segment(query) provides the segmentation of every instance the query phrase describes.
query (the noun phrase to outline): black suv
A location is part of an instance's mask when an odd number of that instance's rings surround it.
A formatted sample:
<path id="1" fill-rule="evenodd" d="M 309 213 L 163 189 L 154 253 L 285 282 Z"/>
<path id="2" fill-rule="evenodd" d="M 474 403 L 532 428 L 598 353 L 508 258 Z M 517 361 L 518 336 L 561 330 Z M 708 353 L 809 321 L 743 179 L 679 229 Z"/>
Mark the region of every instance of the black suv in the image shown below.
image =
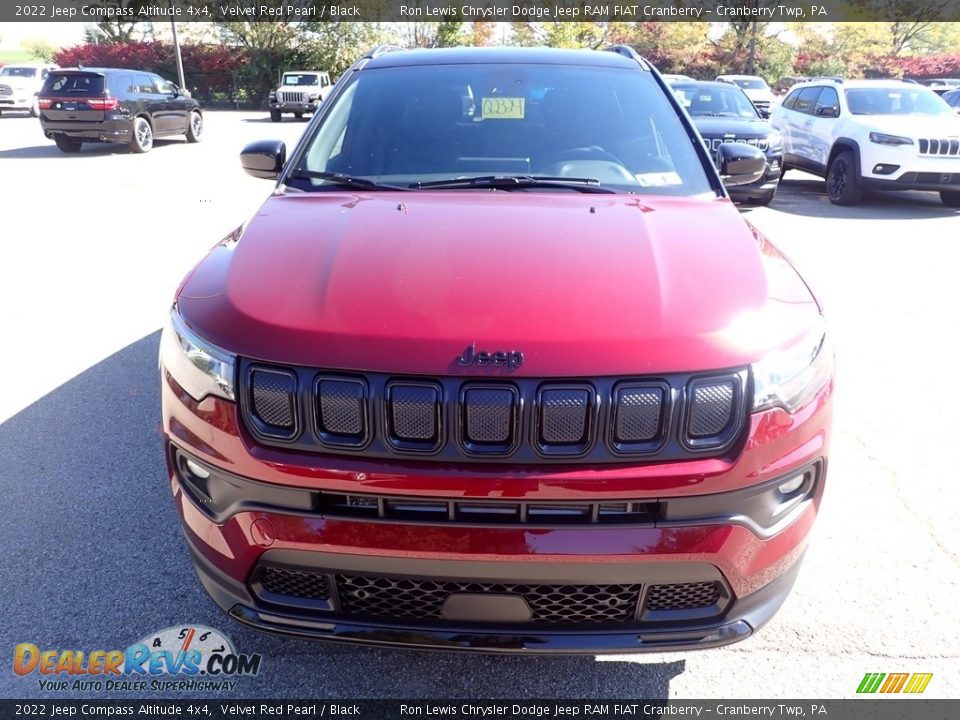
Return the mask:
<path id="1" fill-rule="evenodd" d="M 716 164 L 720 163 L 719 149 L 722 144 L 735 143 L 750 145 L 762 151 L 767 159 L 764 175 L 754 183 L 728 188 L 731 198 L 737 202 L 754 205 L 767 205 L 773 200 L 782 174 L 783 142 L 781 135 L 760 114 L 745 93 L 736 85 L 720 82 L 696 81 L 672 81 L 670 85 L 674 93 L 691 116 Z"/>
<path id="2" fill-rule="evenodd" d="M 63 152 L 71 153 L 80 151 L 83 142 L 111 142 L 128 144 L 134 152 L 144 153 L 152 149 L 154 138 L 184 134 L 189 142 L 199 142 L 203 131 L 203 117 L 198 103 L 172 83 L 152 73 L 127 69 L 97 68 L 56 70 L 49 74 L 40 93 L 38 103 L 42 130 L 47 138 L 53 139 Z"/>

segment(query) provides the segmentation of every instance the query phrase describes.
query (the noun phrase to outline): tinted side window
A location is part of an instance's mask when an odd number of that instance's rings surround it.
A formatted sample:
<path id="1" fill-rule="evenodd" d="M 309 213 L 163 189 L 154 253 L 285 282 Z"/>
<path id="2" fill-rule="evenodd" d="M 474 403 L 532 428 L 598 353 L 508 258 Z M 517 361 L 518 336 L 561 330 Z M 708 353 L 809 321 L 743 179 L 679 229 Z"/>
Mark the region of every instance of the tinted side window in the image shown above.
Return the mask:
<path id="1" fill-rule="evenodd" d="M 124 74 L 120 75 L 114 75 L 110 77 L 110 88 L 113 95 L 118 96 L 125 95 L 136 91 L 136 87 L 134 87 L 133 75 L 129 74 Z"/>
<path id="2" fill-rule="evenodd" d="M 154 87 L 152 79 L 146 75 L 137 75 L 135 78 L 135 85 L 137 89 L 136 91 L 141 94 L 156 94 L 156 90 Z"/>
<path id="3" fill-rule="evenodd" d="M 812 114 L 818 96 L 821 90 L 821 87 L 809 87 L 801 90 L 800 91 L 792 109 L 795 111 L 808 114 Z"/>
<path id="4" fill-rule="evenodd" d="M 793 109 L 798 95 L 799 95 L 799 91 L 793 91 L 786 97 L 781 106 L 785 109 Z"/>
<path id="5" fill-rule="evenodd" d="M 824 87 L 821 92 L 817 100 L 815 107 L 815 114 L 819 114 L 819 109 L 823 107 L 830 107 L 839 108 L 839 101 L 837 91 L 831 87 Z"/>

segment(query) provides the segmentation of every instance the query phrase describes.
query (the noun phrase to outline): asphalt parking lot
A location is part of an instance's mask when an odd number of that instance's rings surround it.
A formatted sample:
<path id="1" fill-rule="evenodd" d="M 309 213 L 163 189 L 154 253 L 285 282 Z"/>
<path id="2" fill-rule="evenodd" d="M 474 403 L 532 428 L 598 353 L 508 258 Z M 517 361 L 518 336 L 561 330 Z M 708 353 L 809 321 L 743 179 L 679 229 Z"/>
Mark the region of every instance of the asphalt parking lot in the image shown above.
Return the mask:
<path id="1" fill-rule="evenodd" d="M 826 199 L 822 182 L 800 173 L 789 173 L 774 204 L 745 214 L 794 260 L 827 308 L 838 356 L 839 380 L 827 497 L 798 584 L 779 615 L 755 637 L 729 648 L 691 654 L 549 658 L 477 656 L 353 648 L 275 638 L 246 630 L 221 615 L 196 582 L 180 533 L 163 469 L 156 360 L 159 331 L 178 281 L 207 249 L 253 212 L 272 184 L 246 177 L 236 155 L 247 141 L 272 137 L 294 143 L 307 125 L 290 119 L 272 125 L 263 114 L 210 112 L 204 143 L 162 139 L 147 156 L 110 146 L 87 146 L 79 155 L 65 156 L 43 137 L 34 118 L 0 117 L 0 484 L 4 512 L 0 513 L 0 583 L 5 598 L 0 630 L 0 697 L 43 697 L 35 677 L 18 678 L 8 664 L 14 644 L 31 641 L 43 648 L 113 649 L 172 625 L 201 624 L 223 629 L 241 652 L 263 654 L 263 672 L 241 682 L 229 697 L 724 698 L 852 697 L 865 672 L 933 672 L 925 697 L 960 697 L 960 538 L 958 476 L 952 459 L 960 437 L 955 376 L 960 250 L 960 214 L 927 193 L 871 196 L 856 208 L 836 208 Z"/>

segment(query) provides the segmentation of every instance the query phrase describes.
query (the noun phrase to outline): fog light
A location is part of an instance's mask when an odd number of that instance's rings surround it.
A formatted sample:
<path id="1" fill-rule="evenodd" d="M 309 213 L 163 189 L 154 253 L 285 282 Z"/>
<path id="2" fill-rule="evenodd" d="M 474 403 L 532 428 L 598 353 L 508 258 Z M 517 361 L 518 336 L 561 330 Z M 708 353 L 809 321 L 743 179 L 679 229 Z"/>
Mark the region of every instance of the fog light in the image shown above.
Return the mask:
<path id="1" fill-rule="evenodd" d="M 196 478 L 204 480 L 210 478 L 210 473 L 191 459 L 185 459 L 185 465 L 188 471 Z"/>
<path id="2" fill-rule="evenodd" d="M 779 491 L 783 496 L 788 496 L 799 490 L 803 485 L 806 477 L 805 473 L 793 477 L 778 486 Z"/>
<path id="3" fill-rule="evenodd" d="M 881 163 L 874 166 L 873 171 L 874 174 L 885 175 L 889 175 L 893 173 L 901 167 L 898 165 L 885 164 Z"/>

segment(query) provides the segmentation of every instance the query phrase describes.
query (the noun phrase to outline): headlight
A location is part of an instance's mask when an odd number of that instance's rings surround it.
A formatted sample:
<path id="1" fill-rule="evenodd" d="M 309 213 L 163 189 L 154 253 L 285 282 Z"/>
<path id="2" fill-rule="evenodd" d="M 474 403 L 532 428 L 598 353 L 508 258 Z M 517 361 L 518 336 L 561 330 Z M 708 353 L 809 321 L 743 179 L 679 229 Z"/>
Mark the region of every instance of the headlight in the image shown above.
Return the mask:
<path id="1" fill-rule="evenodd" d="M 317 101 L 319 99 L 319 95 L 315 94 L 311 94 L 308 98 L 308 101 L 313 102 L 313 101 Z"/>
<path id="2" fill-rule="evenodd" d="M 170 316 L 170 321 L 163 331 L 160 347 L 160 363 L 171 375 L 195 400 L 199 401 L 211 394 L 230 400 L 235 400 L 235 379 L 236 357 L 205 341 L 188 329 L 175 307 Z"/>
<path id="3" fill-rule="evenodd" d="M 870 141 L 875 143 L 895 146 L 900 145 L 914 145 L 913 140 L 910 138 L 876 132 L 870 132 L 869 137 Z"/>
<path id="4" fill-rule="evenodd" d="M 813 397 L 831 378 L 833 370 L 833 353 L 821 323 L 815 329 L 794 346 L 770 355 L 752 366 L 754 385 L 754 397 L 753 410 L 758 411 L 780 406 L 792 413 Z"/>
<path id="5" fill-rule="evenodd" d="M 777 131 L 772 131 L 767 138 L 768 148 L 777 148 L 782 147 L 783 143 L 783 138 L 781 133 Z"/>

